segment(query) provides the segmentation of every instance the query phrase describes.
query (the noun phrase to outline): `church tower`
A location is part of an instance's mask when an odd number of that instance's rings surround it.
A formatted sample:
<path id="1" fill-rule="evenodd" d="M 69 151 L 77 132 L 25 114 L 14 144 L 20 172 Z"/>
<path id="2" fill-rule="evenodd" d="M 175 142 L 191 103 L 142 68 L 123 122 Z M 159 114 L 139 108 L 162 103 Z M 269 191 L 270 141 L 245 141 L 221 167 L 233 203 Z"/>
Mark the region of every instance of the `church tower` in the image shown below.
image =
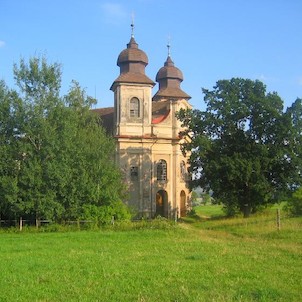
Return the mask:
<path id="1" fill-rule="evenodd" d="M 148 63 L 148 58 L 144 51 L 139 49 L 132 32 L 130 41 L 127 46 L 118 56 L 117 64 L 120 68 L 120 75 L 114 82 L 111 87 L 111 89 L 114 93 L 114 106 L 115 110 L 114 114 L 115 122 L 115 130 L 114 134 L 118 136 L 128 135 L 138 135 L 142 136 L 150 134 L 151 128 L 152 107 L 151 105 L 152 89 L 155 84 L 152 80 L 145 75 L 145 68 Z"/>
<path id="2" fill-rule="evenodd" d="M 127 202 L 130 207 L 133 207 L 139 216 L 150 216 L 152 211 L 151 198 L 152 164 L 151 159 L 150 146 L 152 143 L 152 89 L 155 84 L 145 73 L 145 68 L 148 63 L 148 58 L 144 51 L 140 50 L 136 42 L 132 31 L 131 39 L 126 48 L 118 56 L 117 64 L 120 68 L 120 74 L 116 80 L 112 84 L 111 89 L 114 93 L 114 118 L 113 133 L 116 140 L 116 161 L 124 174 L 126 183 L 129 189 L 129 197 Z"/>
<path id="3" fill-rule="evenodd" d="M 181 146 L 185 139 L 180 136 L 182 130 L 181 123 L 176 117 L 176 113 L 181 109 L 190 109 L 192 108 L 188 101 L 191 97 L 181 89 L 180 85 L 183 80 L 183 74 L 174 64 L 170 55 L 170 45 L 168 45 L 168 56 L 163 67 L 160 68 L 156 76 L 156 80 L 159 84 L 159 88 L 153 98 L 153 115 L 157 114 L 155 108 L 166 108 L 167 115 L 165 119 L 161 121 L 153 119 L 153 133 L 161 133 L 153 151 L 153 157 L 158 166 L 162 161 L 166 166 L 167 174 L 165 183 L 158 181 L 154 183 L 154 188 L 156 192 L 156 208 L 158 213 L 162 212 L 166 216 L 170 217 L 174 215 L 181 216 L 185 216 L 187 211 L 191 206 L 191 197 L 188 183 L 190 179 L 190 175 L 188 171 L 188 157 L 183 154 L 181 150 Z M 157 181 L 159 177 L 159 172 L 157 169 Z"/>

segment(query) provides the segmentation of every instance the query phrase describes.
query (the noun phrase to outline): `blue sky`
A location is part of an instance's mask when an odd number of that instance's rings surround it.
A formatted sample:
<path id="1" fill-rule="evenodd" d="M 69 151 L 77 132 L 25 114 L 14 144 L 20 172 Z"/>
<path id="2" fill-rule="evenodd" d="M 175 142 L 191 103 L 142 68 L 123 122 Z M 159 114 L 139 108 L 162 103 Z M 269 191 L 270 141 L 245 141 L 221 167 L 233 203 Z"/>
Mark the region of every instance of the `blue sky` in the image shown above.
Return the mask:
<path id="1" fill-rule="evenodd" d="M 0 78 L 5 80 L 9 87 L 13 86 L 13 64 L 18 63 L 21 57 L 27 59 L 32 56 L 46 55 L 49 62 L 58 62 L 62 64 L 62 93 L 66 93 L 73 79 L 77 80 L 90 96 L 96 96 L 98 103 L 96 107 L 107 107 L 113 105 L 113 94 L 109 89 L 113 81 L 117 78 L 119 71 L 116 61 L 119 54 L 130 40 L 131 30 L 131 16 L 134 12 L 135 37 L 140 49 L 145 51 L 149 59 L 149 64 L 146 69 L 146 74 L 154 81 L 157 72 L 163 65 L 167 57 L 167 42 L 170 35 L 171 56 L 176 66 L 183 72 L 184 78 L 181 88 L 193 98 L 189 102 L 196 108 L 205 109 L 201 87 L 211 89 L 218 80 L 239 77 L 260 80 L 266 84 L 268 92 L 276 91 L 282 98 L 286 106 L 290 106 L 298 97 L 302 98 L 302 0 L 189 0 L 185 1 L 175 0 L 106 0 L 0 0 Z M 155 86 L 153 93 L 158 90 Z"/>

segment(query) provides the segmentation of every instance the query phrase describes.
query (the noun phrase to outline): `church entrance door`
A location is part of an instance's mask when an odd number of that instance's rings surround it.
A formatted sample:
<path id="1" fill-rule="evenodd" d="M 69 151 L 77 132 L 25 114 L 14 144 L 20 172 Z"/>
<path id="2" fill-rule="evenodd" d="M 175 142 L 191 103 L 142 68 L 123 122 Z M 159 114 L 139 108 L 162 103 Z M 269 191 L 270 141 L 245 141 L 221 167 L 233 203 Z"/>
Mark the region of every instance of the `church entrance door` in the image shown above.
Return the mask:
<path id="1" fill-rule="evenodd" d="M 187 209 L 186 204 L 186 195 L 184 191 L 182 190 L 180 194 L 180 216 L 182 217 L 186 216 Z"/>
<path id="2" fill-rule="evenodd" d="M 156 211 L 155 216 L 169 217 L 168 216 L 168 195 L 166 191 L 164 190 L 159 190 L 156 194 Z"/>

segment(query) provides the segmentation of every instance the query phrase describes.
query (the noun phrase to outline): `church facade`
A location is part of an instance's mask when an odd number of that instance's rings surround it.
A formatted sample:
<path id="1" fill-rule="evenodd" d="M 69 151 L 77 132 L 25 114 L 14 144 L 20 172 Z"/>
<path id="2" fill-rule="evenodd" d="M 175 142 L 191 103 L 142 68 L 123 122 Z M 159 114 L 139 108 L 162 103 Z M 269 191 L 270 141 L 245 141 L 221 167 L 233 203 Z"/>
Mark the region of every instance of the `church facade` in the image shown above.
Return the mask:
<path id="1" fill-rule="evenodd" d="M 137 213 L 138 217 L 152 218 L 158 216 L 173 218 L 184 216 L 190 207 L 190 201 L 191 197 L 187 182 L 191 179 L 188 170 L 187 157 L 183 155 L 181 148 L 184 138 L 180 134 L 182 130 L 180 121 L 176 117 L 176 113 L 181 109 L 192 108 L 188 101 L 191 97 L 181 89 L 180 84 L 183 80 L 182 72 L 174 65 L 169 53 L 163 67 L 160 68 L 156 76 L 158 84 L 158 90 L 152 97 L 152 90 L 155 84 L 145 73 L 145 68 L 148 63 L 148 58 L 145 52 L 141 50 L 132 35 L 126 49 L 122 50 L 117 59 L 117 64 L 120 69 L 120 73 L 110 88 L 114 94 L 114 107 L 95 109 L 102 117 L 104 125 L 116 140 L 116 151 L 115 158 L 118 165 L 122 171 L 129 190 L 129 196 L 126 202 Z"/>

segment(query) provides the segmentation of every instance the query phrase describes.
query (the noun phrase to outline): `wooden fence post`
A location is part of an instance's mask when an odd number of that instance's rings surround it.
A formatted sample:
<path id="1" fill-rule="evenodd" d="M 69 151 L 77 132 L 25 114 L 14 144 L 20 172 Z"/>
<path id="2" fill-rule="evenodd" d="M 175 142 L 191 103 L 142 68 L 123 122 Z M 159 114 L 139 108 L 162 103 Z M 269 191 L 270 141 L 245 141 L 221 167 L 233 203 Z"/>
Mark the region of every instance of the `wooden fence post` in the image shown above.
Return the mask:
<path id="1" fill-rule="evenodd" d="M 22 217 L 20 217 L 19 226 L 19 230 L 22 231 L 23 226 L 23 222 Z"/>

